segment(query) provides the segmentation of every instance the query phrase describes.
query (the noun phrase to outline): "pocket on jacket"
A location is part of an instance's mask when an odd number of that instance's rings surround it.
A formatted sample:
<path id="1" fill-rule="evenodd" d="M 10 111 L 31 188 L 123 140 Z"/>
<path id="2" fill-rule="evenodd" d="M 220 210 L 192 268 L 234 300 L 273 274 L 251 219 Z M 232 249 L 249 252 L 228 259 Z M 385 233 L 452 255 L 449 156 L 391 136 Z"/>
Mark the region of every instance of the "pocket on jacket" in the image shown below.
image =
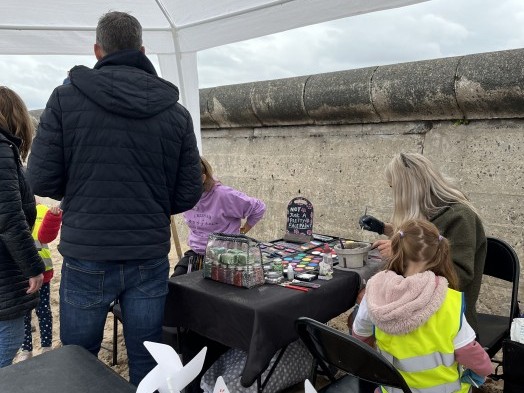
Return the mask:
<path id="1" fill-rule="evenodd" d="M 139 265 L 140 278 L 141 282 L 137 288 L 149 297 L 158 297 L 168 295 L 169 262 L 167 257 L 159 258 L 159 259 L 150 260 L 143 264 Z"/>
<path id="2" fill-rule="evenodd" d="M 83 308 L 88 308 L 99 305 L 102 301 L 103 297 L 104 271 L 86 269 L 65 262 L 65 267 L 61 283 L 63 287 L 64 301 L 76 307 Z"/>

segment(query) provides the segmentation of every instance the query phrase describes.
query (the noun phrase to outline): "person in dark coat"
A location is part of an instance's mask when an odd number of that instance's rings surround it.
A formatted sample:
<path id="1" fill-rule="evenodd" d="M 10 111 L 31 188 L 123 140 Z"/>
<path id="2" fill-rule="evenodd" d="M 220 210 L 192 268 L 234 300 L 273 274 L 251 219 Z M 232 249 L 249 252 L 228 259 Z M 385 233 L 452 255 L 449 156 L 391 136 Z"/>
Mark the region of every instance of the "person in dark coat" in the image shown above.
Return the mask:
<path id="1" fill-rule="evenodd" d="M 21 160 L 26 158 L 32 141 L 33 127 L 26 106 L 18 95 L 7 87 L 0 86 L 0 368 L 11 364 L 24 339 L 24 317 L 31 310 L 37 306 L 39 297 L 38 291 L 42 285 L 45 266 L 37 251 L 30 231 L 36 219 L 35 197 L 25 179 Z"/>
<path id="2" fill-rule="evenodd" d="M 176 86 L 158 77 L 142 46 L 142 27 L 136 18 L 124 12 L 109 12 L 100 18 L 96 31 L 95 55 L 98 61 L 93 69 L 79 65 L 70 70 L 70 84 L 58 86 L 53 92 L 41 117 L 28 165 L 28 177 L 36 195 L 62 200 L 63 220 L 59 250 L 64 257 L 60 289 L 60 335 L 62 343 L 81 345 L 97 356 L 100 349 L 106 317 L 111 303 L 116 299 L 120 301 L 130 372 L 130 382 L 136 385 L 157 364 L 143 345 L 144 341 L 160 342 L 169 269 L 168 254 L 170 247 L 170 216 L 191 209 L 203 194 L 199 153 L 190 114 L 178 101 L 179 92 Z"/>

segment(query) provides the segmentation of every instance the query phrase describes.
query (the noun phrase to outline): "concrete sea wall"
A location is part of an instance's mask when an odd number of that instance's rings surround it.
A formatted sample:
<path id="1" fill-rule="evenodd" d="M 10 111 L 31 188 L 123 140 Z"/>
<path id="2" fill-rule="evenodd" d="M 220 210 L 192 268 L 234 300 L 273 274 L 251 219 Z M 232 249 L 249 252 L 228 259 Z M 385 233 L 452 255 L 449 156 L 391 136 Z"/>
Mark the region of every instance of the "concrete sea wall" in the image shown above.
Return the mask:
<path id="1" fill-rule="evenodd" d="M 358 219 L 367 206 L 368 212 L 387 221 L 392 211 L 392 197 L 384 175 L 384 168 L 394 154 L 400 152 L 419 152 L 428 157 L 469 196 L 483 220 L 487 234 L 504 239 L 513 246 L 524 265 L 524 49 L 367 68 L 277 80 L 226 86 L 200 90 L 203 153 L 211 162 L 219 180 L 265 201 L 268 209 L 265 218 L 252 231 L 253 236 L 262 240 L 276 239 L 284 235 L 286 204 L 295 196 L 307 197 L 314 205 L 314 228 L 316 232 L 352 238 L 372 240 L 376 235 L 359 230 Z M 187 233 L 181 220 L 176 218 L 183 242 Z"/>

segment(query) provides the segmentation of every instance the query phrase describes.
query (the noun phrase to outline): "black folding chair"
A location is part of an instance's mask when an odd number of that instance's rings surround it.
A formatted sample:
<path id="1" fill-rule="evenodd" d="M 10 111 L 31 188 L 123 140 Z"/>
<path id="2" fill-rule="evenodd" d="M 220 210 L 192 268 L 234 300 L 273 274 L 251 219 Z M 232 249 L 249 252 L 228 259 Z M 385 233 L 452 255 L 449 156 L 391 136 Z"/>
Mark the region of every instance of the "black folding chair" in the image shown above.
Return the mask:
<path id="1" fill-rule="evenodd" d="M 294 322 L 298 334 L 318 364 L 331 381 L 329 385 L 321 389 L 321 393 L 373 393 L 374 388 L 378 385 L 390 386 L 401 390 L 405 393 L 412 393 L 402 376 L 394 366 L 383 356 L 368 345 L 357 339 L 310 318 L 303 317 Z M 337 379 L 332 369 L 334 367 L 350 374 Z M 316 378 L 316 365 L 314 365 L 312 380 L 314 385 Z"/>
<path id="2" fill-rule="evenodd" d="M 117 299 L 111 306 L 109 311 L 113 313 L 113 331 L 112 354 L 112 364 L 113 366 L 117 365 L 117 352 L 118 346 L 117 348 L 118 328 L 118 321 L 122 322 L 122 311 Z"/>
<path id="3" fill-rule="evenodd" d="M 487 237 L 487 252 L 483 275 L 494 277 L 512 283 L 512 289 L 510 307 L 508 311 L 504 316 L 485 313 L 477 313 L 479 343 L 484 347 L 491 359 L 502 347 L 502 343 L 504 339 L 509 338 L 512 319 L 518 317 L 519 313 L 518 300 L 517 302 L 520 269 L 519 260 L 515 252 L 511 246 L 504 241 L 493 237 Z"/>

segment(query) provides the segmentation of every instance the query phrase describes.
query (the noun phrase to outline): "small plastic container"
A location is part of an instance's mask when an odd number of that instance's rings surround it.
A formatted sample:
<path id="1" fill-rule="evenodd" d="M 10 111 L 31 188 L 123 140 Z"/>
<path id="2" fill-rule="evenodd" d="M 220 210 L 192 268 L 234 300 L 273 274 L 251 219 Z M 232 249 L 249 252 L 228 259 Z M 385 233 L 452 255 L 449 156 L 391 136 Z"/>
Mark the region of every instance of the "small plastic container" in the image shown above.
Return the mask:
<path id="1" fill-rule="evenodd" d="M 272 270 L 279 272 L 280 272 L 281 275 L 283 271 L 282 259 L 278 258 L 274 258 L 272 262 Z"/>
<path id="2" fill-rule="evenodd" d="M 292 265 L 290 264 L 288 264 L 287 271 L 287 278 L 290 282 L 291 281 L 294 279 L 294 270 Z"/>
<path id="3" fill-rule="evenodd" d="M 368 252 L 371 248 L 371 244 L 362 242 L 345 242 L 344 247 L 346 248 L 342 249 L 339 245 L 335 245 L 334 249 L 338 257 L 339 263 L 338 268 L 358 268 L 363 267 L 365 262 L 367 259 Z"/>

